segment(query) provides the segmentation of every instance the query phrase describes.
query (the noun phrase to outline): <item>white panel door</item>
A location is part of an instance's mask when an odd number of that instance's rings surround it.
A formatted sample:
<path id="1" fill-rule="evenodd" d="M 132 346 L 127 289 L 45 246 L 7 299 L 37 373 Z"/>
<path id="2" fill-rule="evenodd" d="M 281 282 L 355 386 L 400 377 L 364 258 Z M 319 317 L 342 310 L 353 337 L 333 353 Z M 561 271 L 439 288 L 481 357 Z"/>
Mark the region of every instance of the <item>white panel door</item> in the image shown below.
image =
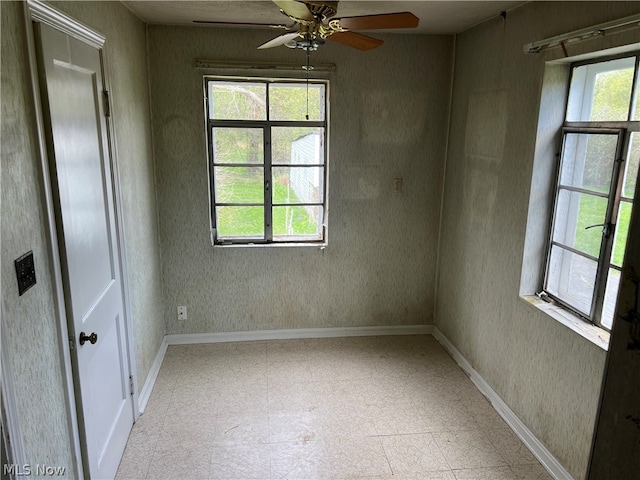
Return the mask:
<path id="1" fill-rule="evenodd" d="M 43 24 L 35 24 L 42 98 L 47 125 L 49 155 L 56 208 L 57 224 L 70 335 L 75 335 L 72 357 L 76 387 L 85 469 L 93 479 L 114 477 L 134 419 L 133 399 L 130 391 L 129 368 L 123 302 L 123 292 L 115 214 L 109 143 L 106 124 L 101 50 Z"/>

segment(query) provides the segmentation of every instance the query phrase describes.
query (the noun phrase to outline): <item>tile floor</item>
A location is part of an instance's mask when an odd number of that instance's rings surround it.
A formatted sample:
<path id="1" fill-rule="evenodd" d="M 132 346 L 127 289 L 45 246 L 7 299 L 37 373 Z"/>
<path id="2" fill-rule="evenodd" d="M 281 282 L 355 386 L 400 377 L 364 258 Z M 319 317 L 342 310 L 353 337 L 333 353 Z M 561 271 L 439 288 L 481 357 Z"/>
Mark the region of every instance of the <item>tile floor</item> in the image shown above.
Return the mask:
<path id="1" fill-rule="evenodd" d="M 134 425 L 116 479 L 294 479 L 492 479 L 547 479 L 551 478 L 434 338 L 428 335 L 412 336 L 360 337 L 169 346 L 146 411 Z"/>

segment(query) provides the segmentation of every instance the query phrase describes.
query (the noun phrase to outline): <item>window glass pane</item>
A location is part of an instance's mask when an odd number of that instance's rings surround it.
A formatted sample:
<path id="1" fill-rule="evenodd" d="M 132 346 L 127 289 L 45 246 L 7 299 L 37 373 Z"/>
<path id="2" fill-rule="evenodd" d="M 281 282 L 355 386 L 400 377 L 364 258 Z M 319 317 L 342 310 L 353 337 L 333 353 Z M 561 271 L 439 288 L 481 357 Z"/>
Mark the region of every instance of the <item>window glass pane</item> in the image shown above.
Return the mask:
<path id="1" fill-rule="evenodd" d="M 325 85 L 309 83 L 307 90 L 307 83 L 280 83 L 278 84 L 270 84 L 269 89 L 269 120 L 294 121 L 324 121 L 325 115 Z M 307 108 L 307 93 L 308 91 L 308 111 Z"/>
<path id="2" fill-rule="evenodd" d="M 214 171 L 215 189 L 215 203 L 253 203 L 264 204 L 264 169 L 261 167 L 215 167 Z"/>
<path id="3" fill-rule="evenodd" d="M 304 203 L 322 203 L 323 199 L 323 176 L 324 172 L 322 167 L 273 167 L 272 172 L 274 180 L 273 199 L 273 204 L 285 203 L 289 204 Z"/>
<path id="4" fill-rule="evenodd" d="M 260 206 L 239 207 L 235 206 L 216 206 L 216 219 L 217 235 L 218 239 L 243 237 L 260 238 L 264 238 L 264 207 Z"/>
<path id="5" fill-rule="evenodd" d="M 323 210 L 322 206 L 280 206 L 273 207 L 273 229 L 274 239 L 282 240 L 285 239 L 289 240 L 297 238 L 308 240 L 316 240 L 321 239 L 322 235 Z"/>
<path id="6" fill-rule="evenodd" d="M 324 128 L 294 127 L 272 127 L 272 150 L 273 164 L 314 164 L 319 165 L 324 164 Z"/>
<path id="7" fill-rule="evenodd" d="M 634 69 L 635 57 L 631 57 L 581 66 L 573 68 L 567 112 L 567 121 L 627 121 L 629 112 Z"/>
<path id="8" fill-rule="evenodd" d="M 552 246 L 546 282 L 546 290 L 551 294 L 561 299 L 574 308 L 586 315 L 590 314 L 597 268 L 597 262 L 591 260 L 561 248 L 554 245 Z"/>
<path id="9" fill-rule="evenodd" d="M 602 240 L 603 226 L 589 227 L 593 225 L 604 225 L 608 200 L 605 198 L 561 189 L 558 195 L 554 226 L 553 240 L 564 245 L 586 253 L 594 257 L 598 257 Z"/>
<path id="10" fill-rule="evenodd" d="M 223 120 L 266 120 L 266 84 L 259 83 L 239 82 L 210 81 L 208 84 L 209 113 L 210 119 Z"/>
<path id="11" fill-rule="evenodd" d="M 214 148 L 214 163 L 243 163 L 260 164 L 264 163 L 264 152 L 263 129 L 259 128 L 242 128 L 214 127 L 212 130 L 212 140 Z"/>
<path id="12" fill-rule="evenodd" d="M 629 198 L 634 198 L 635 191 L 640 161 L 640 133 L 634 132 L 631 135 L 628 157 L 625 163 L 625 174 L 623 192 L 622 196 Z"/>
<path id="13" fill-rule="evenodd" d="M 632 204 L 628 202 L 621 202 L 619 208 L 616 224 L 616 228 L 611 263 L 617 266 L 622 267 L 628 234 L 629 227 L 632 208 Z"/>
<path id="14" fill-rule="evenodd" d="M 562 156 L 561 185 L 587 189 L 598 192 L 605 193 L 609 192 L 618 139 L 617 135 L 570 133 L 565 135 Z"/>
<path id="15" fill-rule="evenodd" d="M 617 300 L 617 297 L 621 274 L 621 272 L 615 269 L 609 269 L 609 275 L 608 275 L 602 314 L 601 317 L 600 323 L 607 328 L 611 330 L 613 322 Z"/>

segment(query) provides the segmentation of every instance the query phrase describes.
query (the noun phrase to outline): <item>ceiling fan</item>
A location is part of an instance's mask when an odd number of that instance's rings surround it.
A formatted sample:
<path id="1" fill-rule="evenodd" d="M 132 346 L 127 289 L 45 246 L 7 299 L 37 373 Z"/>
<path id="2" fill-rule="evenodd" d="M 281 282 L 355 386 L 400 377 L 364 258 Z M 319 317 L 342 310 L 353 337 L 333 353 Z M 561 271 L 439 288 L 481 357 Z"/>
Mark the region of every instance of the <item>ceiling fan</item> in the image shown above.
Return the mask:
<path id="1" fill-rule="evenodd" d="M 303 1 L 291 0 L 271 0 L 279 7 L 281 12 L 294 22 L 290 25 L 263 24 L 251 23 L 203 21 L 194 21 L 194 23 L 201 23 L 231 26 L 265 26 L 285 29 L 287 32 L 259 46 L 258 49 L 266 49 L 284 45 L 290 48 L 300 48 L 308 51 L 314 51 L 328 40 L 364 51 L 373 49 L 382 45 L 384 41 L 355 32 L 355 30 L 414 28 L 418 26 L 419 20 L 413 13 L 405 12 L 335 18 L 339 1 L 307 0 Z"/>

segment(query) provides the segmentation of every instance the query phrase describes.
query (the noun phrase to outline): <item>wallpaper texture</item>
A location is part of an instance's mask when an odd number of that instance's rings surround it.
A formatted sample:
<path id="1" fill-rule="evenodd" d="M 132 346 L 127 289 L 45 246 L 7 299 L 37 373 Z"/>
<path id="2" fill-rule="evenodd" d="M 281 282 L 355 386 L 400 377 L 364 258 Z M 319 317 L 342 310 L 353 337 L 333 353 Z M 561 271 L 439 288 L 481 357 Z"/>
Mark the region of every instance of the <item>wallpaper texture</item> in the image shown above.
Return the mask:
<path id="1" fill-rule="evenodd" d="M 256 47 L 275 35 L 273 31 L 149 26 L 149 57 L 154 137 L 167 333 L 221 332 L 289 328 L 424 324 L 432 323 L 439 216 L 451 73 L 453 39 L 449 37 L 410 35 L 378 35 L 386 44 L 377 50 L 363 53 L 331 42 L 312 54 L 312 62 L 336 64 L 336 70 L 330 79 L 329 189 L 328 246 L 325 250 L 307 247 L 214 248 L 210 246 L 206 141 L 203 104 L 203 71 L 195 68 L 196 58 L 304 64 L 304 51 L 281 48 L 256 51 Z M 391 184 L 396 177 L 404 178 L 404 194 L 393 193 Z M 176 306 L 188 307 L 188 321 L 177 321 Z"/>
<path id="2" fill-rule="evenodd" d="M 45 213 L 41 201 L 42 191 L 29 73 L 25 55 L 27 51 L 22 6 L 20 2 L 1 2 L 1 60 L 0 67 L 1 111 L 1 201 L 0 205 L 1 219 L 2 297 L 4 308 L 2 335 L 7 335 L 18 413 L 26 456 L 29 463 L 65 467 L 68 479 L 73 477 L 73 466 L 63 391 L 55 307 L 49 267 L 49 256 L 45 226 Z M 37 284 L 19 298 L 13 260 L 33 249 Z"/>
<path id="3" fill-rule="evenodd" d="M 67 472 L 71 474 L 71 452 L 62 385 L 57 323 L 51 279 L 50 260 L 46 228 L 42 176 L 38 154 L 31 84 L 28 67 L 23 4 L 19 2 L 0 2 L 2 13 L 2 83 L 1 214 L 2 292 L 5 314 L 2 334 L 9 337 L 11 365 L 18 394 L 18 407 L 28 461 L 36 463 L 67 467 Z M 128 277 L 139 386 L 143 384 L 164 335 L 164 323 L 159 299 L 162 297 L 157 222 L 146 62 L 146 36 L 144 24 L 119 2 L 70 2 L 52 4 L 106 36 L 112 89 L 111 94 L 122 193 L 125 247 L 128 264 Z M 12 260 L 33 249 L 36 267 L 37 285 L 19 298 Z"/>
<path id="4" fill-rule="evenodd" d="M 587 467 L 606 352 L 519 299 L 519 289 L 541 86 L 544 73 L 544 56 L 523 54 L 524 44 L 639 12 L 638 4 L 611 2 L 533 2 L 507 13 L 506 19 L 497 17 L 459 35 L 456 42 L 455 69 L 448 156 L 447 160 L 437 298 L 436 324 L 519 417 L 577 479 L 584 478 Z"/>

